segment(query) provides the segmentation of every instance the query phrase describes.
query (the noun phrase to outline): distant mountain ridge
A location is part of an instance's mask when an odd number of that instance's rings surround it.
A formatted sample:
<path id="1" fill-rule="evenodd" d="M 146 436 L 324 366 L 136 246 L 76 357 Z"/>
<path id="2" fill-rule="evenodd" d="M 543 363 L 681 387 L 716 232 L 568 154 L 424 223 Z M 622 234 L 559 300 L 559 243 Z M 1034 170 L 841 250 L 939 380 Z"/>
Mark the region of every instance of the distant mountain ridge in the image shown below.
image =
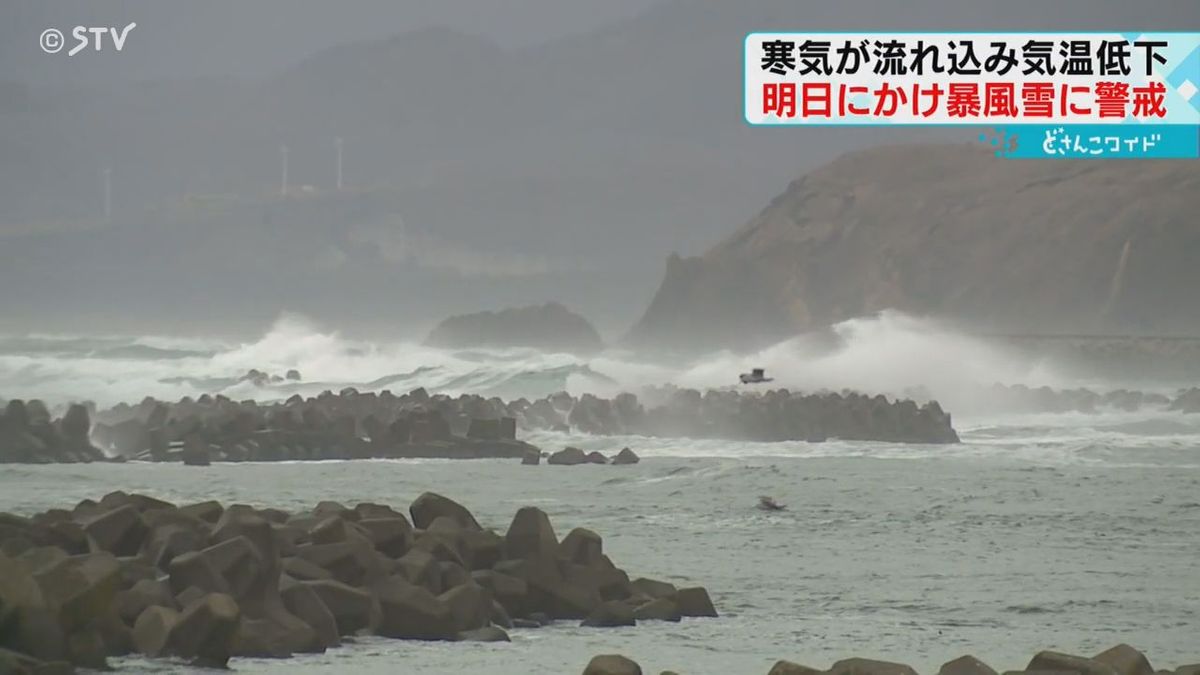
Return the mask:
<path id="1" fill-rule="evenodd" d="M 763 211 L 701 257 L 670 257 L 661 287 L 627 338 L 635 346 L 757 347 L 790 335 L 888 308 L 952 318 L 992 332 L 1045 333 L 1200 335 L 1200 202 L 1200 164 L 1183 161 L 1020 161 L 997 159 L 985 148 L 968 144 L 925 144 L 882 147 L 849 154 L 796 180 Z"/>
<path id="2" fill-rule="evenodd" d="M 839 29 L 863 23 L 894 30 L 975 29 L 1105 29 L 1146 23 L 1139 5 L 1065 0 L 1054 19 L 1037 2 L 962 3 L 946 0 L 816 3 L 770 0 L 723 3 L 667 0 L 634 17 L 588 31 L 514 49 L 456 28 L 429 28 L 333 46 L 315 42 L 309 56 L 265 69 L 251 67 L 158 81 L 88 79 L 86 84 L 54 86 L 40 78 L 16 77 L 0 104 L 0 288 L 17 288 L 0 307 L 0 330 L 74 331 L 80 325 L 123 335 L 135 323 L 151 332 L 202 330 L 215 323 L 249 337 L 281 309 L 329 322 L 408 338 L 447 314 L 524 304 L 553 288 L 553 296 L 608 330 L 634 322 L 669 250 L 694 255 L 712 245 L 800 173 L 849 150 L 886 142 L 972 137 L 959 131 L 915 128 L 763 129 L 746 127 L 741 114 L 742 44 L 749 31 Z M 1164 25 L 1195 25 L 1200 9 L 1194 0 L 1160 0 L 1153 20 Z M 232 53 L 248 34 L 243 24 L 214 35 L 214 50 Z M 294 37 L 275 24 L 254 51 Z M 152 50 L 131 45 L 113 64 L 152 57 Z M 342 139 L 344 192 L 335 192 L 337 139 Z M 287 146 L 289 199 L 281 198 L 281 147 Z M 111 169 L 111 218 L 104 217 L 105 169 Z M 428 265 L 418 253 L 433 250 L 442 264 Z M 167 25 L 139 27 L 161 37 Z M 274 1 L 289 18 L 296 8 Z"/>

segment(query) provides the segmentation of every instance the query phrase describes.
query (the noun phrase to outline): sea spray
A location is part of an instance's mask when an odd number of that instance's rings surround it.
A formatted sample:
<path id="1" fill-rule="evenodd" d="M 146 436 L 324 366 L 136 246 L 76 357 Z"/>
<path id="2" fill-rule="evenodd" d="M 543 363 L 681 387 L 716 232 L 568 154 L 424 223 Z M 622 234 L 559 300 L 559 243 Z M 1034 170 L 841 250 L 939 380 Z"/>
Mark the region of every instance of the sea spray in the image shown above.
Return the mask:
<path id="1" fill-rule="evenodd" d="M 87 398 L 102 406 L 152 396 L 165 399 L 220 393 L 234 399 L 280 400 L 295 394 L 314 396 L 324 390 L 407 391 L 421 386 L 432 393 L 537 398 L 557 391 L 604 396 L 665 385 L 701 389 L 736 387 L 738 374 L 754 367 L 766 368 L 775 386 L 806 392 L 849 389 L 867 393 L 938 400 L 952 413 L 988 411 L 990 400 L 984 388 L 997 382 L 1068 387 L 1072 380 L 1043 359 L 1033 358 L 998 340 L 976 336 L 934 320 L 890 311 L 838 323 L 827 330 L 797 336 L 751 355 L 720 352 L 689 361 L 667 362 L 613 347 L 590 357 L 523 349 L 442 349 L 404 341 L 389 342 L 354 339 L 296 314 L 282 314 L 258 340 L 236 343 L 196 338 L 88 336 L 38 336 L 0 337 L 0 397 L 41 398 L 54 405 Z M 293 368 L 303 376 L 298 382 L 281 376 Z M 252 369 L 276 378 L 245 378 Z"/>

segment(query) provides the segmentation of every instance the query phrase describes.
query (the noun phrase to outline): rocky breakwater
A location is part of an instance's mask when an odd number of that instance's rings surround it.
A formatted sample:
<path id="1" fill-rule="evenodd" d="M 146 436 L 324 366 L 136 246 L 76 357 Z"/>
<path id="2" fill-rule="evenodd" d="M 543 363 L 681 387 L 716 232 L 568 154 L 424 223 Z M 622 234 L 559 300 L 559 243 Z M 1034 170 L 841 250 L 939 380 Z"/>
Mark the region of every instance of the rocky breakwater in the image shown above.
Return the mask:
<path id="1" fill-rule="evenodd" d="M 36 463 L 134 459 L 156 461 L 179 461 L 200 466 L 215 461 L 254 461 L 383 458 L 520 458 L 535 447 L 516 439 L 517 424 L 500 400 L 476 398 L 451 405 L 449 397 L 431 397 L 422 389 L 397 397 L 388 392 L 363 394 L 349 388 L 336 395 L 329 391 L 308 400 L 296 395 L 282 403 L 237 402 L 219 395 L 168 403 L 149 398 L 136 405 L 122 404 L 98 413 L 83 405 L 72 405 L 62 419 L 53 422 L 41 401 L 11 401 L 0 417 L 0 462 Z"/>
<path id="2" fill-rule="evenodd" d="M 871 396 L 851 392 L 839 393 L 805 394 L 779 389 L 759 394 L 734 391 L 678 389 L 651 393 L 650 398 L 659 400 L 656 405 L 644 406 L 633 394 L 622 394 L 610 400 L 587 395 L 573 401 L 561 423 L 581 432 L 604 435 L 632 434 L 651 436 L 760 441 L 764 442 L 798 440 L 820 442 L 832 438 L 844 440 L 942 444 L 959 442 L 948 413 L 935 401 L 919 405 L 911 400 L 890 400 L 883 395 Z M 533 404 L 524 413 L 525 422 L 555 425 L 554 414 L 561 410 L 552 399 Z"/>
<path id="3" fill-rule="evenodd" d="M 1128 644 L 1119 644 L 1092 657 L 1087 657 L 1052 651 L 1040 651 L 1023 668 L 1003 671 L 1004 675 L 1144 675 L 1197 675 L 1200 671 L 1200 663 L 1180 666 L 1173 670 L 1156 670 L 1144 654 Z M 777 661 L 766 675 L 918 675 L 917 671 L 905 664 L 868 658 L 855 657 L 839 660 L 826 669 L 815 668 L 785 660 Z M 643 670 L 637 662 L 623 655 L 608 654 L 593 657 L 583 671 L 583 675 L 643 675 Z M 937 671 L 937 675 L 999 675 L 998 671 L 972 655 L 965 655 L 947 662 Z M 663 671 L 661 675 L 677 675 L 672 671 Z"/>
<path id="4" fill-rule="evenodd" d="M 1169 407 L 1171 410 L 1191 414 L 1200 413 L 1200 388 L 1192 388 L 1181 391 L 1171 403 Z"/>
<path id="5" fill-rule="evenodd" d="M 1167 409 L 1172 402 L 1171 398 L 1161 393 L 1122 389 L 1100 392 L 1085 388 L 1055 389 L 1045 386 L 1034 388 L 1023 385 L 1005 385 L 997 384 L 980 392 L 980 398 L 987 402 L 989 410 L 998 412 L 1033 413 L 1056 413 L 1077 412 L 1093 414 L 1106 410 L 1114 411 L 1134 412 L 1145 409 Z"/>
<path id="6" fill-rule="evenodd" d="M 1194 388 L 1179 390 L 1169 395 L 1165 393 L 1124 388 L 1104 391 L 1083 388 L 1057 389 L 1048 386 L 1032 387 L 1021 384 L 1008 385 L 996 383 L 990 386 L 982 386 L 964 390 L 961 394 L 973 412 L 1018 414 L 1047 413 L 1055 414 L 1073 412 L 1089 414 L 1118 411 L 1125 412 L 1149 411 L 1194 413 L 1200 411 L 1200 389 Z M 914 398 L 927 398 L 929 393 L 920 387 L 904 392 Z"/>
<path id="7" fill-rule="evenodd" d="M 338 647 L 346 636 L 374 635 L 398 639 L 453 641 L 505 641 L 510 630 L 534 629 L 555 621 L 576 621 L 592 628 L 717 615 L 706 590 L 631 577 L 606 556 L 600 534 L 578 527 L 559 540 L 547 514 L 533 506 L 519 509 L 504 535 L 483 527 L 466 507 L 445 497 L 427 492 L 411 503 L 407 515 L 384 505 L 363 503 L 351 508 L 327 501 L 304 513 L 210 502 L 177 506 L 149 496 L 114 492 L 98 500 L 28 516 L 0 513 L 0 673 L 70 672 L 73 667 L 105 668 L 108 658 L 132 653 L 187 659 L 206 666 L 223 666 L 236 657 L 285 657 Z"/>
<path id="8" fill-rule="evenodd" d="M 922 443 L 957 443 L 950 416 L 937 404 L 850 393 L 803 394 L 781 389 L 758 394 L 724 390 L 659 389 L 648 392 L 648 406 L 628 392 L 609 399 L 586 394 L 578 398 L 562 392 L 534 401 L 519 399 L 507 402 L 495 397 L 431 395 L 421 388 L 399 396 L 388 391 L 361 393 L 351 388 L 306 399 L 296 395 L 282 402 L 234 401 L 222 395 L 185 398 L 171 404 L 148 397 L 136 405 L 122 404 L 101 412 L 86 404 L 73 404 L 56 420 L 41 401 L 10 401 L 0 415 L 0 462 L 40 463 L 115 460 L 181 461 L 198 466 L 214 462 L 388 458 L 523 458 L 539 452 L 537 448 L 516 438 L 518 430 L 549 430 L 599 435 L 629 435 L 758 441 L 824 441 L 828 439 Z"/>
<path id="9" fill-rule="evenodd" d="M 93 461 L 104 459 L 105 455 L 100 449 L 94 446 L 89 436 L 91 425 L 89 407 L 78 404 L 72 404 L 60 418 L 54 420 L 45 403 L 37 400 L 28 401 L 14 400 L 6 403 L 0 411 L 0 462 L 70 462 Z"/>

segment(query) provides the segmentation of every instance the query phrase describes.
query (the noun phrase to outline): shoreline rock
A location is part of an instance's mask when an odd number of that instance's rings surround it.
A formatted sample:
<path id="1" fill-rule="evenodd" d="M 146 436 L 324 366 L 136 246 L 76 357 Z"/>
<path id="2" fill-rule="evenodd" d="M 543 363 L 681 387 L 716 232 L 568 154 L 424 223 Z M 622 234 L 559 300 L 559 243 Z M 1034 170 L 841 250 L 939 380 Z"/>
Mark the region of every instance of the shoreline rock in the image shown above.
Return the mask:
<path id="1" fill-rule="evenodd" d="M 1004 671 L 1004 675 L 1029 675 L 1055 673 L 1066 675 L 1181 675 L 1193 675 L 1200 670 L 1200 664 L 1181 665 L 1174 670 L 1155 670 L 1145 655 L 1132 646 L 1121 643 L 1091 658 L 1050 651 L 1042 651 L 1035 655 L 1023 669 Z M 778 660 L 766 675 L 917 675 L 917 671 L 906 664 L 859 657 L 841 659 L 827 669 L 815 668 L 787 660 Z M 615 654 L 593 656 L 583 671 L 583 675 L 641 675 L 644 671 L 638 663 L 626 656 Z M 968 654 L 944 663 L 936 675 L 997 675 L 997 670 Z M 662 675 L 669 675 L 675 671 L 663 671 Z"/>
<path id="2" fill-rule="evenodd" d="M 673 603 L 677 616 L 716 617 L 706 590 L 631 579 L 604 552 L 601 536 L 578 527 L 559 540 L 546 513 L 535 507 L 520 508 L 503 534 L 483 527 L 466 507 L 440 494 L 423 493 L 407 509 L 413 520 L 385 505 L 363 503 L 350 508 L 335 502 L 320 502 L 310 512 L 290 513 L 277 509 L 211 502 L 179 506 L 143 495 L 113 492 L 96 501 L 86 500 L 71 509 L 55 509 L 27 517 L 0 512 L 0 665 L 13 672 L 35 672 L 53 662 L 58 673 L 75 667 L 106 668 L 108 658 L 136 652 L 149 657 L 180 657 L 206 667 L 223 667 L 237 657 L 282 657 L 326 651 L 361 633 L 399 639 L 476 642 L 508 641 L 510 630 L 532 629 L 557 620 L 583 621 L 584 626 L 634 625 L 660 618 L 662 603 Z M 653 597 L 646 589 L 670 589 Z"/>

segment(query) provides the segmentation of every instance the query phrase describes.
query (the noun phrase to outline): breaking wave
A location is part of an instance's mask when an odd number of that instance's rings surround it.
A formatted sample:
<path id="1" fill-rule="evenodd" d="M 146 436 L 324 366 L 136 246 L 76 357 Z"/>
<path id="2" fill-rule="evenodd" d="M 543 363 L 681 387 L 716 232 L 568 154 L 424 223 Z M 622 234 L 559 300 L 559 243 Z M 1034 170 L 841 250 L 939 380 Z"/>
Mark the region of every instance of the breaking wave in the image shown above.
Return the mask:
<path id="1" fill-rule="evenodd" d="M 151 396 L 170 400 L 207 393 L 264 401 L 345 388 L 402 393 L 421 386 L 434 393 L 536 398 L 559 391 L 606 396 L 634 390 L 652 405 L 655 397 L 646 388 L 666 384 L 702 389 L 730 387 L 740 372 L 760 366 L 776 379 L 770 384 L 800 391 L 843 390 L 936 398 L 951 412 L 963 443 L 952 447 L 831 441 L 826 443 L 737 443 L 664 438 L 600 437 L 545 431 L 525 433 L 526 440 L 547 448 L 569 444 L 610 453 L 626 444 L 651 457 L 722 457 L 736 462 L 758 457 L 834 457 L 1002 459 L 1030 465 L 1099 464 L 1139 467 L 1196 467 L 1200 432 L 1200 416 L 1148 409 L 1132 412 L 1004 412 L 988 402 L 988 385 L 999 382 L 1068 387 L 1078 384 L 1047 360 L 1034 360 L 992 341 L 963 333 L 937 322 L 889 312 L 840 323 L 827 331 L 796 337 L 753 354 L 718 353 L 688 362 L 655 361 L 615 349 L 589 357 L 524 350 L 448 350 L 407 342 L 384 343 L 352 339 L 299 316 L 284 315 L 256 340 L 239 344 L 193 338 L 37 335 L 0 337 L 0 398 L 40 398 L 57 407 L 74 400 L 93 400 L 101 407 Z M 299 381 L 284 379 L 293 368 L 303 376 Z M 247 379 L 251 368 L 266 375 Z"/>
<path id="2" fill-rule="evenodd" d="M 1024 358 L 984 339 L 964 334 L 937 322 L 891 311 L 874 316 L 844 321 L 827 331 L 799 336 L 754 354 L 717 353 L 684 363 L 656 362 L 616 348 L 588 357 L 523 349 L 447 350 L 409 342 L 390 343 L 355 340 L 296 315 L 282 315 L 259 340 L 242 343 L 165 337 L 73 336 L 36 335 L 0 337 L 0 397 L 41 398 L 54 405 L 85 398 L 103 406 L 153 396 L 174 399 L 206 393 L 267 400 L 351 387 L 364 391 L 389 389 L 398 393 L 418 387 L 454 395 L 467 392 L 506 398 L 543 396 L 558 391 L 607 395 L 665 384 L 702 389 L 732 386 L 749 367 L 764 367 L 775 380 L 771 385 L 806 391 L 846 389 L 941 400 L 949 409 L 977 407 L 971 399 L 983 386 L 998 382 L 1064 386 L 1070 383 L 1049 364 Z M 282 378 L 292 368 L 300 372 L 300 382 Z M 246 379 L 252 368 L 268 377 Z"/>

